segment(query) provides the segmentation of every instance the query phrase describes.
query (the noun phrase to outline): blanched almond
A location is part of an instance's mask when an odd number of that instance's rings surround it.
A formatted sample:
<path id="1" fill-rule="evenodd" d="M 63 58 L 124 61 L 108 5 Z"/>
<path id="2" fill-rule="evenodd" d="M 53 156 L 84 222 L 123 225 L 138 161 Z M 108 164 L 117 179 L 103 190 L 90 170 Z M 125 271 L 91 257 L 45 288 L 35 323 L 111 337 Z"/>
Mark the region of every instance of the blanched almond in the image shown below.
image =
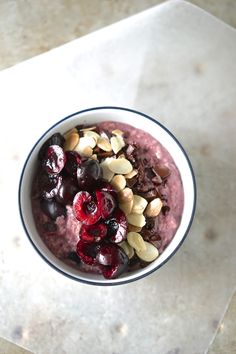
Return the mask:
<path id="1" fill-rule="evenodd" d="M 146 250 L 146 246 L 144 241 L 142 237 L 139 233 L 134 232 L 130 232 L 127 234 L 127 238 L 128 244 L 136 250 L 136 252 L 139 251 L 144 251 Z"/>
<path id="2" fill-rule="evenodd" d="M 135 169 L 129 173 L 123 176 L 127 179 L 131 179 L 138 174 L 138 171 Z"/>
<path id="3" fill-rule="evenodd" d="M 132 247 L 127 243 L 129 242 L 123 241 L 120 243 L 119 244 L 119 245 L 124 251 L 130 260 L 134 255 L 134 251 L 133 247 Z"/>
<path id="4" fill-rule="evenodd" d="M 128 188 L 126 188 L 122 190 L 118 193 L 118 197 L 119 203 L 123 204 L 128 202 L 132 200 L 133 202 L 133 194 L 132 189 Z"/>
<path id="5" fill-rule="evenodd" d="M 81 156 L 87 157 L 91 157 L 93 154 L 93 149 L 89 146 L 80 146 L 80 144 L 78 144 L 75 148 L 74 150 L 78 152 Z"/>
<path id="6" fill-rule="evenodd" d="M 125 133 L 124 132 L 118 129 L 116 129 L 112 131 L 112 134 L 117 136 L 121 136 Z"/>
<path id="7" fill-rule="evenodd" d="M 117 135 L 119 136 L 111 137 L 110 141 L 112 148 L 113 151 L 116 155 L 125 145 L 125 143 L 122 137 L 123 136 Z"/>
<path id="8" fill-rule="evenodd" d="M 146 220 L 144 216 L 141 214 L 129 214 L 127 217 L 128 223 L 138 227 L 142 227 L 146 224 Z"/>
<path id="9" fill-rule="evenodd" d="M 121 153 L 123 154 L 121 154 L 117 157 L 118 159 L 125 158 L 126 158 L 125 155 L 126 154 Z"/>
<path id="10" fill-rule="evenodd" d="M 91 137 L 95 140 L 96 144 L 97 142 L 100 137 L 101 136 L 97 133 L 93 131 L 85 131 L 84 134 L 85 137 Z"/>
<path id="11" fill-rule="evenodd" d="M 133 203 L 133 199 L 125 203 L 119 203 L 119 208 L 124 212 L 126 216 L 130 214 L 132 209 Z M 132 231 L 131 229 L 130 231 Z"/>
<path id="12" fill-rule="evenodd" d="M 163 205 L 163 204 L 160 198 L 156 198 L 149 202 L 149 203 L 145 211 L 145 215 L 149 217 L 154 217 L 158 216 L 160 212 Z"/>
<path id="13" fill-rule="evenodd" d="M 136 251 L 137 256 L 141 259 L 146 262 L 151 262 L 155 260 L 159 255 L 159 252 L 157 248 L 152 244 L 148 242 L 144 241 L 146 248 L 145 250 Z"/>
<path id="14" fill-rule="evenodd" d="M 122 175 L 115 175 L 112 180 L 111 183 L 112 185 L 116 190 L 118 192 L 125 188 L 126 184 L 126 180 L 124 176 Z"/>
<path id="15" fill-rule="evenodd" d="M 109 182 L 111 181 L 114 176 L 114 172 L 112 172 L 109 168 L 110 161 L 114 158 L 107 157 L 109 158 L 107 158 L 100 163 L 100 165 L 103 171 L 103 178 Z"/>
<path id="16" fill-rule="evenodd" d="M 80 147 L 78 148 L 91 147 L 93 149 L 96 145 L 96 144 L 95 140 L 91 137 L 87 136 L 83 137 L 81 137 L 79 141 L 79 145 Z"/>
<path id="17" fill-rule="evenodd" d="M 113 172 L 117 174 L 125 174 L 130 173 L 133 169 L 132 165 L 131 164 L 128 159 L 122 158 L 117 158 L 119 159 L 114 159 L 110 162 L 109 167 L 109 169 Z"/>
<path id="18" fill-rule="evenodd" d="M 84 132 L 87 131 L 91 131 L 96 129 L 96 126 L 90 126 L 92 127 L 83 128 L 79 130 Z"/>
<path id="19" fill-rule="evenodd" d="M 142 197 L 138 195 L 134 195 L 134 201 L 132 211 L 132 213 L 137 214 L 142 214 L 144 211 L 148 203 L 147 200 Z"/>
<path id="20" fill-rule="evenodd" d="M 142 227 L 138 227 L 130 224 L 128 224 L 128 232 L 135 232 L 139 233 L 142 229 Z"/>
<path id="21" fill-rule="evenodd" d="M 91 157 L 91 159 L 95 160 L 99 160 L 97 158 L 97 154 L 93 154 Z"/>
<path id="22" fill-rule="evenodd" d="M 74 150 L 74 149 L 77 145 L 79 142 L 79 134 L 74 132 L 70 134 L 69 134 L 66 139 L 64 145 L 64 150 L 67 151 Z"/>
<path id="23" fill-rule="evenodd" d="M 71 129 L 65 133 L 63 135 L 66 140 L 72 133 L 78 133 L 77 129 L 75 128 L 73 128 Z"/>
<path id="24" fill-rule="evenodd" d="M 104 151 L 108 152 L 112 151 L 112 148 L 110 143 L 109 140 L 105 139 L 107 138 L 99 137 L 99 139 L 97 141 L 97 146 L 103 150 Z"/>

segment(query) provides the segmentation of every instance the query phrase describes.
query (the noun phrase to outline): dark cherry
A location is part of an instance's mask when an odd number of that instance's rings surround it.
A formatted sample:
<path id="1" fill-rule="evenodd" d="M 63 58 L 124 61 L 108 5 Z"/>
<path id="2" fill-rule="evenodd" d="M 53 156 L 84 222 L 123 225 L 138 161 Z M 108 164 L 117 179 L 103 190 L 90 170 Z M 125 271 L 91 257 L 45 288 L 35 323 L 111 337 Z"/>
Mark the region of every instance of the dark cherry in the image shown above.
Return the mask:
<path id="1" fill-rule="evenodd" d="M 44 159 L 42 161 L 42 166 L 47 173 L 50 174 L 59 174 L 63 168 L 65 164 L 66 160 L 66 156 L 62 148 L 58 145 L 50 145 L 47 149 L 45 153 Z"/>
<path id="2" fill-rule="evenodd" d="M 59 189 L 62 183 L 62 177 L 58 175 L 50 175 L 43 171 L 40 171 L 39 173 L 38 182 L 38 186 L 40 193 L 41 196 L 45 199 L 51 199 L 56 195 L 57 195 Z"/>
<path id="3" fill-rule="evenodd" d="M 98 223 L 91 225 L 87 225 L 83 224 L 80 230 L 80 237 L 83 241 L 91 243 L 94 242 L 99 242 L 106 237 L 107 233 L 107 227 L 104 223 L 98 222 Z"/>
<path id="4" fill-rule="evenodd" d="M 44 213 L 49 217 L 54 220 L 59 216 L 63 215 L 66 216 L 66 209 L 64 206 L 53 200 L 42 200 L 41 203 L 41 208 Z"/>
<path id="5" fill-rule="evenodd" d="M 117 243 L 122 242 L 125 238 L 126 240 L 127 229 L 128 227 L 127 220 L 123 211 L 118 208 L 117 208 L 113 214 L 111 219 L 107 219 L 106 224 L 108 224 L 108 236 L 111 242 Z M 110 223 L 111 223 L 111 227 L 109 228 Z M 111 234 L 110 232 L 111 229 Z"/>
<path id="6" fill-rule="evenodd" d="M 68 175 L 75 177 L 77 176 L 77 167 L 81 165 L 82 159 L 80 155 L 75 151 L 66 151 L 66 158 L 65 169 Z"/>
<path id="7" fill-rule="evenodd" d="M 116 200 L 117 198 L 117 193 L 113 186 L 108 182 L 104 181 L 106 180 L 101 180 L 98 185 L 97 188 L 97 190 L 102 190 L 100 191 L 109 192 Z"/>
<path id="8" fill-rule="evenodd" d="M 107 219 L 113 212 L 116 206 L 116 202 L 114 198 L 110 193 L 103 191 L 96 191 L 97 204 L 101 214 L 101 216 L 103 219 Z"/>
<path id="9" fill-rule="evenodd" d="M 103 276 L 108 279 L 112 279 L 116 278 L 122 274 L 127 268 L 129 263 L 129 260 L 127 256 L 123 250 L 118 246 L 114 244 L 103 244 L 97 254 L 96 259 L 97 263 L 99 263 L 102 271 Z"/>
<path id="10" fill-rule="evenodd" d="M 76 194 L 73 201 L 73 206 L 74 214 L 77 219 L 78 220 L 87 225 L 91 225 L 96 223 L 100 218 L 101 216 L 100 211 L 92 197 L 90 193 L 86 191 L 81 191 Z"/>
<path id="11" fill-rule="evenodd" d="M 40 149 L 38 156 L 39 160 L 43 160 L 44 159 L 47 148 L 51 145 L 57 145 L 61 147 L 63 147 L 65 140 L 63 136 L 59 133 L 55 133 L 44 143 Z"/>
<path id="12" fill-rule="evenodd" d="M 77 244 L 77 248 L 76 250 L 77 254 L 80 258 L 85 264 L 92 265 L 96 264 L 96 258 L 97 254 L 100 249 L 100 245 L 93 243 L 89 243 L 85 242 L 82 240 L 80 240 Z"/>
<path id="13" fill-rule="evenodd" d="M 82 190 L 89 190 L 94 189 L 99 180 L 102 178 L 102 170 L 98 162 L 99 161 L 93 160 L 91 159 L 84 162 L 79 166 L 78 165 L 77 173 L 77 177 L 79 188 Z"/>
<path id="14" fill-rule="evenodd" d="M 57 194 L 56 196 L 56 200 L 60 203 L 64 204 L 65 205 L 72 205 L 74 197 L 78 191 L 78 187 L 77 180 L 74 179 L 69 177 L 70 178 L 65 178 L 63 179 Z"/>

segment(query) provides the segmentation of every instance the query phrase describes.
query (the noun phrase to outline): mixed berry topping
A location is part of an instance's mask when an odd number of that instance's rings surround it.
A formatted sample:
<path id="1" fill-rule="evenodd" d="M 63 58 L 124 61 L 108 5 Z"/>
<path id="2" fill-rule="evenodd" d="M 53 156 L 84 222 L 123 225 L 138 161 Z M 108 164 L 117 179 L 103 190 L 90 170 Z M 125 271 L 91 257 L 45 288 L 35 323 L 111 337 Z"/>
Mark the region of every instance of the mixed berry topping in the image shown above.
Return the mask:
<path id="1" fill-rule="evenodd" d="M 147 264 L 157 258 L 161 239 L 156 233 L 158 222 L 158 215 L 168 213 L 168 201 L 161 194 L 160 186 L 164 186 L 170 173 L 168 167 L 159 165 L 153 166 L 145 159 L 141 158 L 140 148 L 135 144 L 126 144 L 125 133 L 116 128 L 112 132 L 93 127 L 78 126 L 63 135 L 59 133 L 53 134 L 43 145 L 38 154 L 40 166 L 37 172 L 36 196 L 40 201 L 40 207 L 44 215 L 48 217 L 44 229 L 51 237 L 59 237 L 56 232 L 58 217 L 68 218 L 68 209 L 72 210 L 74 219 L 79 224 L 76 247 L 69 252 L 67 258 L 77 266 L 83 269 L 83 264 L 89 267 L 99 269 L 106 279 L 114 279 L 128 271 L 139 262 L 140 268 L 143 263 Z"/>

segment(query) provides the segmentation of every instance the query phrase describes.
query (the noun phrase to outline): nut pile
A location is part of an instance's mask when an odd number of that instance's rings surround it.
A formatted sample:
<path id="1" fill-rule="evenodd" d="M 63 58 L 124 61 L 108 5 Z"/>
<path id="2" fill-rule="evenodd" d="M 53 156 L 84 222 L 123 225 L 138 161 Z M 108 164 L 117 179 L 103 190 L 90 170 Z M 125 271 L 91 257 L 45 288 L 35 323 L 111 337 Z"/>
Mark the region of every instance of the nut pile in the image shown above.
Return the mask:
<path id="1" fill-rule="evenodd" d="M 128 231 L 126 240 L 122 241 L 119 245 L 130 259 L 136 254 L 143 262 L 151 262 L 159 256 L 158 250 L 149 240 L 149 230 L 145 228 L 147 218 L 150 226 L 150 218 L 157 218 L 163 207 L 163 202 L 156 191 L 156 185 L 162 183 L 163 179 L 167 178 L 170 172 L 165 166 L 159 166 L 151 169 L 152 176 L 145 174 L 145 167 L 141 163 L 141 167 L 134 158 L 135 146 L 126 144 L 124 137 L 125 133 L 118 129 L 113 130 L 111 134 L 106 131 L 101 131 L 95 126 L 90 127 L 76 127 L 64 134 L 65 142 L 63 147 L 65 151 L 76 151 L 83 158 L 93 159 L 98 161 L 103 173 L 103 179 L 111 184 L 117 193 L 118 197 L 119 208 L 124 212 L 128 222 Z M 148 178 L 148 184 L 152 183 L 152 187 L 145 191 Z M 141 185 L 141 189 L 134 185 Z M 167 205 L 164 210 L 167 210 Z"/>

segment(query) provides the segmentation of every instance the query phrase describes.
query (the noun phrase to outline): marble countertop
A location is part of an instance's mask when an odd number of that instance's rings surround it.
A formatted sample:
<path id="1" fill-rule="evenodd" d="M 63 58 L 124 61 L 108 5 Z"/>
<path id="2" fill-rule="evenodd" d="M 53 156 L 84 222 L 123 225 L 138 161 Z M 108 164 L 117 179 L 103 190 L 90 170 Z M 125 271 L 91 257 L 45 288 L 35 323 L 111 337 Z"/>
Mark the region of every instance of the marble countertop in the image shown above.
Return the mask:
<path id="1" fill-rule="evenodd" d="M 0 188 L 2 203 L 0 263 L 0 335 L 38 354 L 67 354 L 92 353 L 116 354 L 120 353 L 179 354 L 221 353 L 220 337 L 226 332 L 228 353 L 235 353 L 235 343 L 232 339 L 232 325 L 229 314 L 235 311 L 236 262 L 235 253 L 236 208 L 234 201 L 236 197 L 235 174 L 236 142 L 235 138 L 236 124 L 235 86 L 236 68 L 235 30 L 207 13 L 181 0 L 177 0 L 155 7 L 5 70 L 0 73 L 0 118 L 4 122 L 0 144 L 2 154 L 1 163 Z M 49 126 L 65 116 L 81 109 L 103 105 L 112 105 L 134 108 L 155 117 L 175 134 L 188 152 L 196 174 L 198 190 L 198 201 L 196 217 L 188 237 L 178 252 L 164 267 L 148 277 L 134 283 L 116 287 L 97 287 L 80 284 L 67 279 L 50 268 L 36 253 L 25 236 L 18 214 L 17 193 L 20 174 L 25 159 L 32 145 Z M 221 327 L 225 315 L 227 325 Z"/>

